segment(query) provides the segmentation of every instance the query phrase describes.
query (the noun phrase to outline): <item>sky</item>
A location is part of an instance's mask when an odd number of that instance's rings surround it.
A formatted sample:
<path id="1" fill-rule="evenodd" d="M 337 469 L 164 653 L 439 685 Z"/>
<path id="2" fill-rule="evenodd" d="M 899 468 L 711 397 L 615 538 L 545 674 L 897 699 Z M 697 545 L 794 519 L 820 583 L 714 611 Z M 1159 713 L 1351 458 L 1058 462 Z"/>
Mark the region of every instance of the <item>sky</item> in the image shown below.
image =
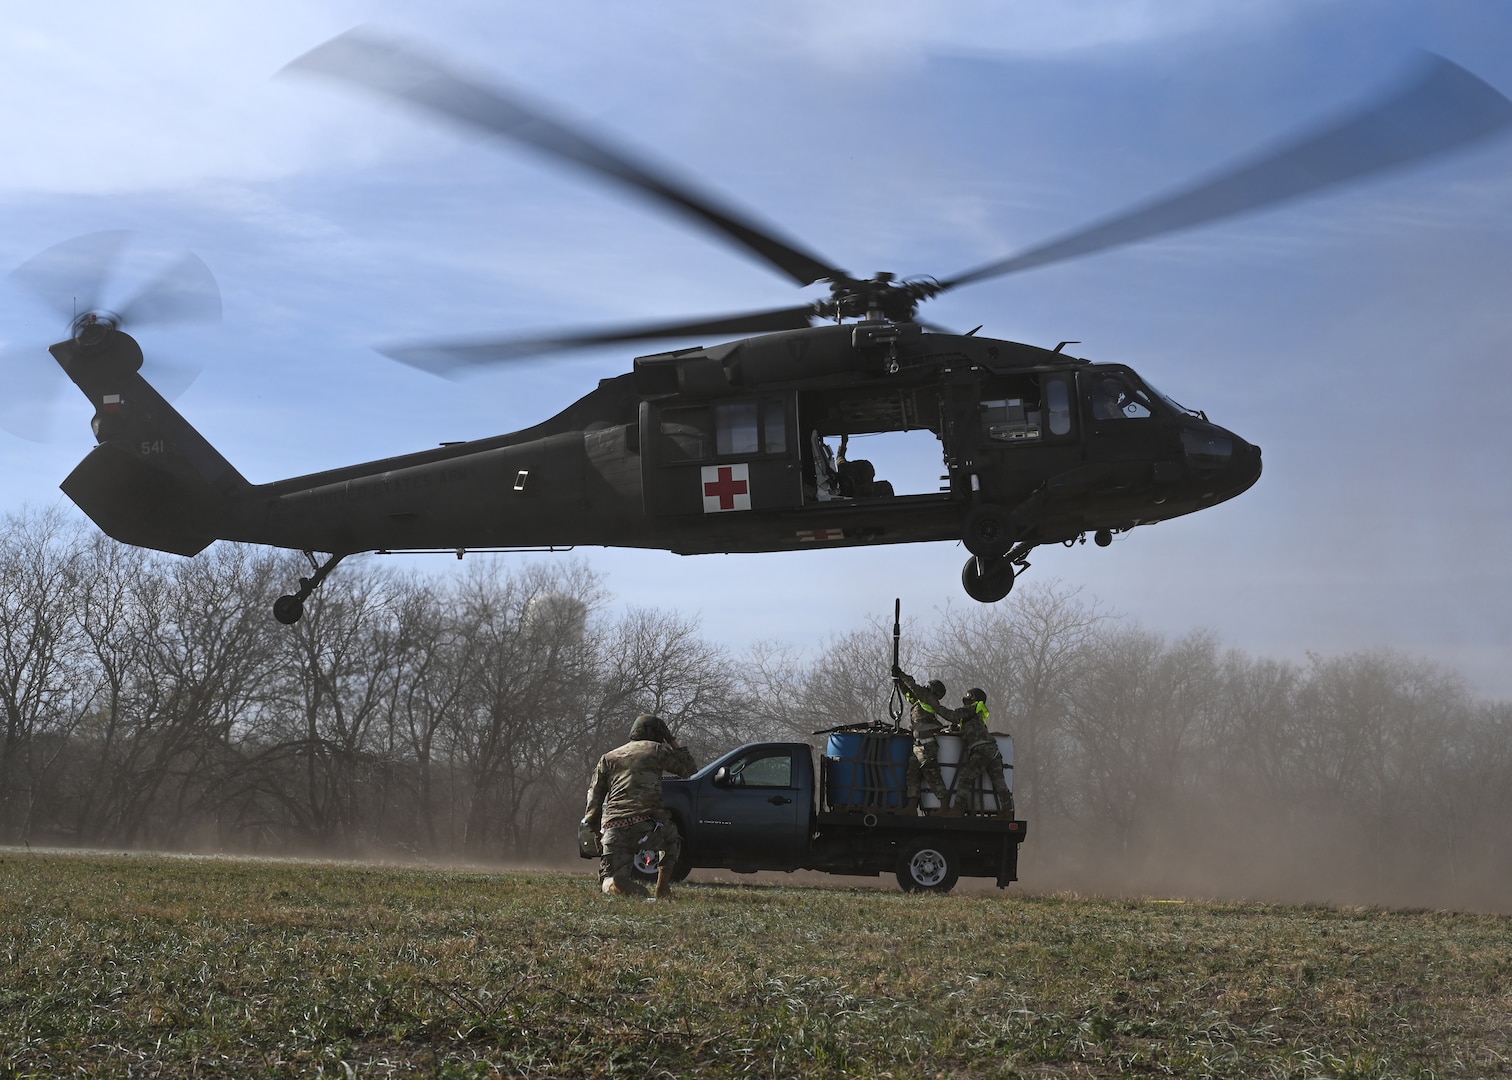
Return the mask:
<path id="1" fill-rule="evenodd" d="M 718 240 L 600 183 L 333 84 L 276 74 L 298 55 L 355 26 L 408 40 L 477 77 L 498 80 L 687 177 L 854 274 L 949 275 L 1026 248 L 1196 179 L 1380 92 L 1429 49 L 1512 95 L 1512 7 L 1498 0 L 1181 0 L 836 4 L 467 0 L 422 6 L 381 0 L 232 0 L 202 5 L 19 0 L 0 39 L 0 268 L 11 269 L 59 241 L 105 228 L 134 232 L 106 307 L 187 248 L 218 278 L 225 318 L 212 326 L 143 331 L 148 373 L 199 370 L 175 404 L 251 481 L 260 482 L 530 426 L 629 366 L 636 348 L 620 346 L 450 382 L 398 365 L 372 350 L 382 342 L 538 331 L 783 306 L 814 298 Z M 931 322 L 1045 346 L 1073 338 L 1077 356 L 1128 363 L 1164 392 L 1263 447 L 1266 471 L 1254 489 L 1223 506 L 1120 536 L 1111 547 L 1039 548 L 1019 585 L 1058 583 L 1171 638 L 1208 628 L 1226 645 L 1287 660 L 1387 646 L 1459 670 L 1476 693 L 1512 700 L 1512 493 L 1504 471 L 1512 441 L 1500 400 L 1512 327 L 1504 299 L 1512 258 L 1512 140 L 1503 139 L 1430 164 L 1219 225 L 958 290 L 929 304 Z M 890 613 L 894 596 L 919 621 L 963 604 L 960 545 L 942 544 L 730 557 L 578 548 L 621 603 L 682 610 L 735 653 L 761 639 L 808 649 Z M 88 407 L 44 351 L 66 332 L 56 314 L 0 281 L 0 345 L 12 418 L 52 421 L 41 443 L 0 431 L 0 510 L 67 504 L 56 487 L 92 445 Z M 937 447 L 871 446 L 880 476 L 917 491 L 938 473 Z M 417 564 L 443 576 L 453 561 L 435 556 Z M 476 555 L 518 563 L 554 556 Z"/>

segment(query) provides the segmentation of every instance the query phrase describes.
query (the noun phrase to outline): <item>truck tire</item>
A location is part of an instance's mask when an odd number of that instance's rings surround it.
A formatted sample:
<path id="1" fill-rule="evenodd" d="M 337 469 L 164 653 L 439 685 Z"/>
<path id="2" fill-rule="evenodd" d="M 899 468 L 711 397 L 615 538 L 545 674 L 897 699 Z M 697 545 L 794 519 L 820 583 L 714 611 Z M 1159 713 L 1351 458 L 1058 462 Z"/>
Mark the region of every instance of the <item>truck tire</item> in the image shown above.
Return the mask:
<path id="1" fill-rule="evenodd" d="M 960 870 L 958 858 L 953 848 L 937 839 L 924 838 L 910 843 L 903 848 L 897 862 L 896 875 L 901 888 L 906 892 L 948 893 L 958 881 Z"/>

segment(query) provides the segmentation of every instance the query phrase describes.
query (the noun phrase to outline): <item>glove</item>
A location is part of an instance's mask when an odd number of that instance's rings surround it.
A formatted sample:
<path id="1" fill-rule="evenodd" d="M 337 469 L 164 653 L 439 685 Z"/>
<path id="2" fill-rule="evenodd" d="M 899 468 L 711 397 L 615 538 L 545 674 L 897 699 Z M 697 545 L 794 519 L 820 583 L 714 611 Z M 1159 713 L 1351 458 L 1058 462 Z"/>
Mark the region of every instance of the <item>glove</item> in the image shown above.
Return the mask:
<path id="1" fill-rule="evenodd" d="M 891 672 L 893 679 L 900 679 L 904 677 L 904 672 L 900 665 L 896 664 L 892 665 Z"/>

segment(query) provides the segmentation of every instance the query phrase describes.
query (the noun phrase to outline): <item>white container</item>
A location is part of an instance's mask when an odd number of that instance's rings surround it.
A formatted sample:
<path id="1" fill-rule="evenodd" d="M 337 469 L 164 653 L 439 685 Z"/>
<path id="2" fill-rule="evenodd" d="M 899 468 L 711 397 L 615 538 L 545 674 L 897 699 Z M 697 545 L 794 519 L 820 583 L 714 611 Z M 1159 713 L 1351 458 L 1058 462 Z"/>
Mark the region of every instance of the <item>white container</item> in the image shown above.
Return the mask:
<path id="1" fill-rule="evenodd" d="M 947 787 L 954 789 L 956 771 L 960 761 L 962 742 L 960 736 L 942 735 L 937 737 L 938 755 L 942 777 Z M 968 805 L 973 809 L 988 812 L 996 812 L 999 808 L 989 775 L 984 775 L 978 780 L 977 794 L 968 804 L 959 800 L 961 793 L 957 792 L 956 806 L 965 809 Z M 994 734 L 1004 765 L 1004 777 L 1009 793 L 1013 793 L 1013 744 L 1011 735 Z M 922 809 L 940 809 L 941 803 L 934 794 L 923 790 L 922 781 L 920 804 Z"/>

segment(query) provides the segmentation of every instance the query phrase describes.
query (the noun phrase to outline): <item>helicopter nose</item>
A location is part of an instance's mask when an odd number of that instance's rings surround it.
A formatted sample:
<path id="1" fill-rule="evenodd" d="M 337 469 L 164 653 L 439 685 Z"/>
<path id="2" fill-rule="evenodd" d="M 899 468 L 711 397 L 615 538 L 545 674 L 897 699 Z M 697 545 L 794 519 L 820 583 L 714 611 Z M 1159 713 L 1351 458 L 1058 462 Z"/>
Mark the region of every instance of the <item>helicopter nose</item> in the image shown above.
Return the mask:
<path id="1" fill-rule="evenodd" d="M 1244 481 L 1243 488 L 1246 489 L 1254 484 L 1259 478 L 1262 472 L 1262 456 L 1261 449 L 1258 445 L 1239 440 L 1239 444 L 1242 449 L 1236 459 L 1236 465 Z"/>
<path id="2" fill-rule="evenodd" d="M 1222 489 L 1224 498 L 1229 498 L 1246 490 L 1258 480 L 1262 470 L 1261 449 L 1217 425 L 1194 421 L 1183 428 L 1181 438 L 1184 456 L 1190 469 Z"/>

